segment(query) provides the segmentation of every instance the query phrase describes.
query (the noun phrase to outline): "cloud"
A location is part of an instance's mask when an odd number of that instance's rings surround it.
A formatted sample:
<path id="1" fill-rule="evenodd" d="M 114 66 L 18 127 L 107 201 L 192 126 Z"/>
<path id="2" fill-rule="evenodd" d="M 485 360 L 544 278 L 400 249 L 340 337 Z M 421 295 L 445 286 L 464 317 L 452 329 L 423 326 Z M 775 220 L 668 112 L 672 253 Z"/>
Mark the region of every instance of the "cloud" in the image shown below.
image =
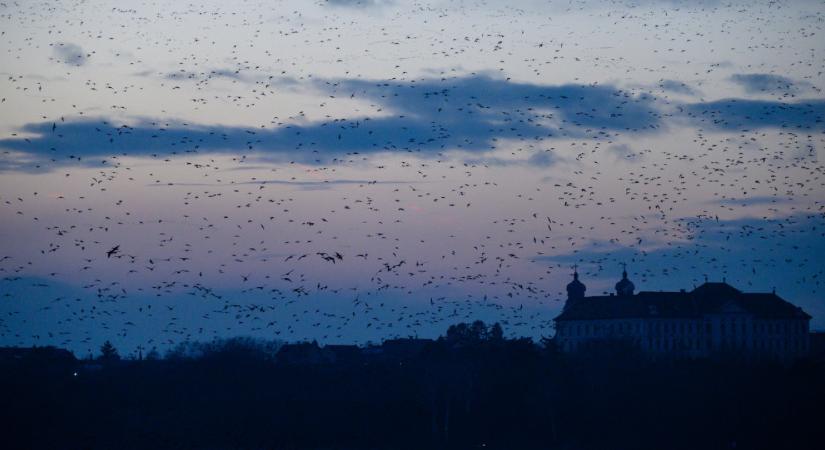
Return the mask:
<path id="1" fill-rule="evenodd" d="M 628 160 L 639 160 L 642 158 L 642 154 L 638 152 L 634 151 L 632 147 L 626 144 L 615 144 L 608 147 L 608 151 L 613 154 L 618 158 Z"/>
<path id="2" fill-rule="evenodd" d="M 331 6 L 338 7 L 359 8 L 363 8 L 381 6 L 388 5 L 393 2 L 389 0 L 326 0 L 326 3 Z"/>
<path id="3" fill-rule="evenodd" d="M 308 181 L 286 180 L 268 179 L 270 180 L 261 180 L 241 182 L 219 183 L 203 183 L 181 182 L 173 182 L 161 184 L 148 184 L 147 187 L 189 186 L 200 187 L 229 187 L 241 185 L 280 185 L 293 186 L 303 190 L 322 190 L 329 189 L 337 185 L 383 185 L 408 184 L 406 185 L 418 184 L 422 181 L 414 180 L 362 180 L 340 179 L 334 179 L 318 181 Z"/>
<path id="4" fill-rule="evenodd" d="M 795 82 L 791 79 L 783 76 L 771 74 L 757 74 L 735 74 L 729 78 L 744 88 L 747 93 L 791 94 L 807 90 L 811 85 L 806 82 Z"/>
<path id="5" fill-rule="evenodd" d="M 42 164 L 30 170 L 46 170 L 51 158 L 57 164 L 84 164 L 117 155 L 145 157 L 149 156 L 192 153 L 257 153 L 263 160 L 292 161 L 310 164 L 325 164 L 340 158 L 387 152 L 413 153 L 426 157 L 452 149 L 483 154 L 496 148 L 501 140 L 537 141 L 555 138 L 578 138 L 607 139 L 609 132 L 655 132 L 661 120 L 650 95 L 638 95 L 607 85 L 566 85 L 552 86 L 521 83 L 481 75 L 447 79 L 428 79 L 406 82 L 387 80 L 331 80 L 311 85 L 322 94 L 369 100 L 383 116 L 367 116 L 285 125 L 269 129 L 173 123 L 162 125 L 158 119 L 143 119 L 132 125 L 115 125 L 106 120 L 73 120 L 58 124 L 54 131 L 52 122 L 30 123 L 21 128 L 29 137 L 13 137 L 0 140 L 0 147 L 35 157 Z M 553 162 L 549 155 L 537 155 L 531 161 L 537 165 L 547 165 Z M 20 166 L 7 154 L 0 162 L 0 169 Z"/>
<path id="6" fill-rule="evenodd" d="M 214 125 L 189 125 L 177 122 L 163 124 L 161 119 L 142 119 L 131 125 L 115 125 L 103 118 L 96 120 L 70 120 L 53 126 L 52 122 L 29 123 L 21 129 L 28 136 L 0 139 L 0 147 L 10 151 L 0 156 L 0 170 L 17 170 L 44 171 L 60 165 L 84 165 L 114 156 L 154 157 L 199 153 L 250 154 L 262 161 L 326 164 L 337 160 L 381 153 L 410 153 L 427 158 L 452 150 L 474 153 L 482 159 L 506 141 L 533 143 L 555 139 L 613 139 L 618 134 L 660 133 L 667 125 L 658 99 L 646 93 L 637 94 L 611 85 L 581 84 L 545 85 L 514 82 L 481 74 L 447 79 L 426 78 L 414 81 L 338 79 L 312 82 L 309 86 L 326 97 L 368 101 L 379 115 L 350 117 L 261 128 Z M 772 127 L 800 130 L 825 129 L 825 100 L 790 102 L 726 99 L 712 102 L 687 103 L 676 106 L 680 112 L 674 115 L 696 126 L 721 130 L 736 130 Z M 548 166 L 556 161 L 548 154 L 539 154 L 528 161 L 534 166 Z"/>
<path id="7" fill-rule="evenodd" d="M 57 43 L 54 48 L 54 52 L 57 58 L 66 65 L 81 66 L 87 62 L 88 56 L 80 46 L 70 43 Z"/>
<path id="8" fill-rule="evenodd" d="M 689 95 L 696 95 L 697 93 L 694 89 L 685 83 L 673 80 L 663 80 L 659 82 L 659 87 L 664 90 L 680 94 Z"/>
<path id="9" fill-rule="evenodd" d="M 825 129 L 825 100 L 816 100 L 789 102 L 750 100 L 733 98 L 709 102 L 688 104 L 683 106 L 683 111 L 692 122 L 699 126 L 713 128 L 721 130 L 740 130 L 760 128 L 785 128 L 802 131 L 820 130 Z"/>
<path id="10" fill-rule="evenodd" d="M 786 204 L 794 202 L 792 198 L 780 196 L 754 196 L 737 198 L 715 199 L 708 202 L 712 204 L 747 206 L 769 204 Z"/>
<path id="11" fill-rule="evenodd" d="M 523 167 L 549 167 L 562 160 L 558 156 L 548 151 L 538 151 L 526 158 L 504 158 L 492 156 L 486 156 L 475 158 L 468 158 L 463 160 L 464 163 L 471 166 L 506 167 L 520 166 Z"/>
<path id="12" fill-rule="evenodd" d="M 654 103 L 655 98 L 644 93 L 638 95 L 611 85 L 583 84 L 545 85 L 520 83 L 482 74 L 449 79 L 428 79 L 406 82 L 387 80 L 370 81 L 353 79 L 316 81 L 316 86 L 322 90 L 354 97 L 366 96 L 371 100 L 391 108 L 394 112 L 405 113 L 418 118 L 435 120 L 448 126 L 455 124 L 460 125 L 459 130 L 473 122 L 480 122 L 481 126 L 474 130 L 483 136 L 500 134 L 517 137 L 520 133 L 533 137 L 548 137 L 547 131 L 581 136 L 596 134 L 597 130 L 632 131 L 646 131 L 656 127 L 661 119 Z"/>
<path id="13" fill-rule="evenodd" d="M 259 81 L 259 78 L 251 77 L 245 74 L 239 69 L 235 70 L 229 69 L 213 69 L 207 72 L 200 72 L 190 71 L 183 69 L 177 71 L 166 73 L 163 77 L 169 80 L 184 80 L 195 81 L 199 83 L 205 83 L 213 79 L 229 79 L 244 82 L 252 82 Z M 140 75 L 151 75 L 151 73 L 143 72 Z"/>

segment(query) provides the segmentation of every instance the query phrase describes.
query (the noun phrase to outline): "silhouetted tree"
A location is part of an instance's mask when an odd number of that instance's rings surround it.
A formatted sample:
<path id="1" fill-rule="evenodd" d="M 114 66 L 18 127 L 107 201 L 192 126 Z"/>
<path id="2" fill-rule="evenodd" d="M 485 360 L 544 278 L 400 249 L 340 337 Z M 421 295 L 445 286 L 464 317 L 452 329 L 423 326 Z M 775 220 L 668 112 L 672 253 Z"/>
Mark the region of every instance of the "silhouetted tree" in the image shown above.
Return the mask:
<path id="1" fill-rule="evenodd" d="M 149 361 L 153 361 L 158 360 L 160 359 L 160 355 L 155 346 L 146 354 L 145 359 Z"/>
<path id="2" fill-rule="evenodd" d="M 483 341 L 487 339 L 487 328 L 483 321 L 479 320 L 475 320 L 470 327 L 470 339 L 475 342 Z"/>
<path id="3" fill-rule="evenodd" d="M 491 326 L 488 332 L 488 340 L 495 342 L 499 342 L 503 341 L 503 330 L 500 324 L 497 322 Z"/>
<path id="4" fill-rule="evenodd" d="M 467 341 L 470 335 L 469 328 L 467 324 L 462 322 L 462 323 L 457 324 L 449 326 L 446 335 L 446 340 L 451 343 L 462 343 Z"/>
<path id="5" fill-rule="evenodd" d="M 273 361 L 283 342 L 277 341 L 267 341 L 246 337 L 235 337 L 226 339 L 216 339 L 210 342 L 182 342 L 167 352 L 166 358 L 172 360 L 205 360 L 216 362 L 234 360 L 236 363 L 240 361 L 257 361 L 261 362 Z"/>
<path id="6" fill-rule="evenodd" d="M 482 320 L 476 320 L 472 324 L 462 323 L 451 325 L 448 329 L 446 335 L 446 342 L 453 344 L 458 344 L 461 346 L 470 346 L 485 342 L 502 342 L 504 338 L 503 335 L 503 330 L 500 324 L 496 323 L 488 328 Z"/>
<path id="7" fill-rule="evenodd" d="M 468 323 L 451 326 L 447 337 L 421 343 L 421 349 L 397 359 L 372 348 L 364 349 L 357 365 L 336 358 L 272 359 L 280 343 L 244 337 L 182 344 L 168 359 L 151 361 L 157 354 L 126 364 L 90 364 L 74 360 L 69 352 L 45 348 L 0 348 L 0 385 L 6 387 L 0 417 L 6 442 L 26 442 L 28 448 L 63 448 L 66 442 L 80 442 L 84 448 L 171 448 L 218 448 L 351 449 L 490 448 L 602 450 L 606 448 L 637 450 L 727 448 L 767 448 L 820 449 L 825 438 L 825 429 L 821 425 L 825 402 L 825 360 L 818 358 L 791 367 L 734 360 L 663 360 L 643 358 L 621 342 L 604 342 L 578 354 L 554 353 L 551 339 L 543 339 L 544 349 L 527 338 L 504 339 L 501 326 Z M 315 344 L 290 344 L 291 348 L 325 352 Z M 100 350 L 104 356 L 118 354 L 109 341 Z M 146 423 L 153 424 L 151 434 L 145 431 Z"/>
<path id="8" fill-rule="evenodd" d="M 121 360 L 117 350 L 110 341 L 106 340 L 100 349 L 101 355 L 98 359 L 105 362 L 116 361 Z"/>

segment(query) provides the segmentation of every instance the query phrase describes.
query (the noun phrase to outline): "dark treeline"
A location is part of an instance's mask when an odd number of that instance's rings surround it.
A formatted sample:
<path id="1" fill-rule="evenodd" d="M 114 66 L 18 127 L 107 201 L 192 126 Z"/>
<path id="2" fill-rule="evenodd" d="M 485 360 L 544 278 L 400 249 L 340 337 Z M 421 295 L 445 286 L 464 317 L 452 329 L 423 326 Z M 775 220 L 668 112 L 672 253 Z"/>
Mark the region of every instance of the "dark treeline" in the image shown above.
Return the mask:
<path id="1" fill-rule="evenodd" d="M 400 339 L 365 348 L 308 343 L 287 345 L 244 338 L 182 345 L 162 357 L 154 353 L 143 359 L 123 360 L 108 342 L 95 360 L 77 360 L 68 352 L 52 348 L 0 349 L 3 436 L 5 448 L 360 449 L 489 448 L 518 449 L 796 449 L 821 448 L 825 440 L 825 364 L 818 358 L 787 365 L 726 360 L 649 360 L 619 345 L 606 345 L 575 357 L 555 352 L 551 340 L 536 344 L 528 339 L 505 339 L 498 324 L 491 327 L 479 323 L 454 325 L 438 340 Z"/>

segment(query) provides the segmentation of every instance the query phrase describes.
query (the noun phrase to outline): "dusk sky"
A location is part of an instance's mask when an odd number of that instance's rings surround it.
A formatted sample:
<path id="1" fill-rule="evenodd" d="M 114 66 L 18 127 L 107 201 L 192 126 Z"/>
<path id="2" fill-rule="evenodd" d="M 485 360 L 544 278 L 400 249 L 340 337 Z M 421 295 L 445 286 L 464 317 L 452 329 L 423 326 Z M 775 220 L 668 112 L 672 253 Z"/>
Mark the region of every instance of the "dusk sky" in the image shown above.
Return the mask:
<path id="1" fill-rule="evenodd" d="M 625 265 L 638 291 L 690 289 L 707 280 L 724 281 L 746 292 L 775 292 L 812 315 L 811 329 L 825 330 L 825 71 L 825 3 L 821 1 L 394 1 L 370 0 L 202 2 L 122 2 L 93 1 L 0 2 L 0 345 L 57 345 L 84 357 L 109 339 L 127 356 L 139 348 L 164 350 L 182 341 L 238 336 L 326 343 L 363 343 L 399 336 L 434 337 L 460 321 L 501 322 L 507 336 L 550 337 L 575 265 L 591 296 L 611 292 Z"/>

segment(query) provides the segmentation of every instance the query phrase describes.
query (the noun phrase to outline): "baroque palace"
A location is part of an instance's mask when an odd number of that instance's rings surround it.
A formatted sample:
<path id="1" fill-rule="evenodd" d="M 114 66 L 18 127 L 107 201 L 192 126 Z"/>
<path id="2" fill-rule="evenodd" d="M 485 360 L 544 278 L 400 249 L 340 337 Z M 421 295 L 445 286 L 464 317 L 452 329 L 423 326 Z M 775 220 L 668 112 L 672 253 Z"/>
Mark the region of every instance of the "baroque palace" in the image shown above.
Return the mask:
<path id="1" fill-rule="evenodd" d="M 724 282 L 706 282 L 691 291 L 681 290 L 677 292 L 634 292 L 635 286 L 628 278 L 625 270 L 620 281 L 615 284 L 615 294 L 600 296 L 585 296 L 586 288 L 575 271 L 571 282 L 567 286 L 567 299 L 561 314 L 555 318 L 556 332 L 555 339 L 559 349 L 564 352 L 579 352 L 606 342 L 623 341 L 650 355 L 689 357 L 705 357 L 717 354 L 735 354 L 741 357 L 790 360 L 807 354 L 809 343 L 809 321 L 811 317 L 800 308 L 782 299 L 775 293 L 744 293 Z"/>

